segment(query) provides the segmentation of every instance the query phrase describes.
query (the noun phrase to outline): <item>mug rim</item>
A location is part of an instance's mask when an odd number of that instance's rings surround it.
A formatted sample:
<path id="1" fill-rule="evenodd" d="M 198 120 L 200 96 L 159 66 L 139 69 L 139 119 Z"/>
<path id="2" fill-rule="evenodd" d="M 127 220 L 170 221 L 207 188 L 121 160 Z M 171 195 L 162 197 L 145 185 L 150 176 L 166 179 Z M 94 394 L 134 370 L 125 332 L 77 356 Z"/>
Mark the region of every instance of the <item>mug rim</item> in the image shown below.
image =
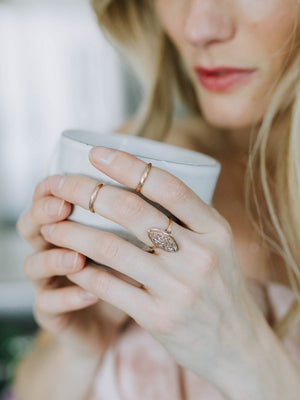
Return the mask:
<path id="1" fill-rule="evenodd" d="M 157 141 L 152 139 L 133 135 L 114 132 L 104 133 L 101 131 L 78 129 L 69 129 L 63 131 L 61 135 L 64 138 L 74 142 L 81 143 L 92 148 L 93 147 L 101 144 L 90 143 L 92 142 L 91 137 L 94 141 L 100 136 L 107 138 L 115 137 L 117 139 L 123 139 L 123 145 L 128 140 L 132 140 L 136 142 L 143 142 L 149 146 L 153 146 L 157 143 L 165 147 L 166 151 L 175 151 L 180 152 L 182 156 L 199 158 L 199 162 L 183 162 L 166 159 L 160 159 L 154 156 L 149 157 L 135 152 L 131 152 L 123 148 L 122 147 L 122 142 L 120 148 L 114 147 L 114 143 L 108 147 L 131 153 L 133 155 L 144 160 L 152 160 L 154 161 L 177 165 L 184 165 L 188 167 L 201 167 L 220 168 L 220 163 L 212 157 L 206 154 L 197 151 L 166 143 Z M 86 136 L 86 141 L 82 136 Z"/>

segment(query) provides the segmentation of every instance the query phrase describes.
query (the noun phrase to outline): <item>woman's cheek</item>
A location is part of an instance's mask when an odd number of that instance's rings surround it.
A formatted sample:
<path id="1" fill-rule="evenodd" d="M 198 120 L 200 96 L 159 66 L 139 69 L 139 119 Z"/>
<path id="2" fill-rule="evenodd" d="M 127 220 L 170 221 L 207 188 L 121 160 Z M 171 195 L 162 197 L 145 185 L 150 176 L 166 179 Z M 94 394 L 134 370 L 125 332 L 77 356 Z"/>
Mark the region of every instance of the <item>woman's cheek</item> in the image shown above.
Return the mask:
<path id="1" fill-rule="evenodd" d="M 260 43 L 268 45 L 268 42 L 273 49 L 275 52 L 286 42 L 294 30 L 295 24 L 297 22 L 295 17 L 299 11 L 299 3 L 297 6 L 297 0 L 263 0 L 265 1 L 257 0 L 239 0 L 242 4 L 243 9 L 242 13 L 245 17 L 245 21 L 249 27 L 248 31 L 254 37 L 260 40 Z"/>
<path id="2" fill-rule="evenodd" d="M 294 11 L 296 0 L 263 0 L 265 1 L 257 0 L 233 0 L 234 3 L 239 4 L 240 9 L 243 14 L 247 16 L 247 19 L 259 23 L 263 20 L 267 20 L 271 17 L 279 18 L 283 18 L 291 15 L 291 10 Z"/>

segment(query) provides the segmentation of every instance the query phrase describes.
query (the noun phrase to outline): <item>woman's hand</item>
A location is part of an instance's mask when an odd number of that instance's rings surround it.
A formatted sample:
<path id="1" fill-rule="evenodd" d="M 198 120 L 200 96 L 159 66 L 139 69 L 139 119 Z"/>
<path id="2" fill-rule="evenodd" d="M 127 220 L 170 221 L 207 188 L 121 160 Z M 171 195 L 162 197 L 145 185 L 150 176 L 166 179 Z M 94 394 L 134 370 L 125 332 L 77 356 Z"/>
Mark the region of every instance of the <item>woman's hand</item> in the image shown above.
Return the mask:
<path id="1" fill-rule="evenodd" d="M 76 351 L 100 356 L 118 328 L 128 317 L 125 313 L 100 300 L 95 296 L 70 281 L 67 277 L 88 267 L 85 257 L 77 252 L 64 248 L 55 248 L 40 234 L 40 229 L 43 224 L 53 223 L 61 221 L 68 217 L 72 208 L 70 203 L 53 196 L 49 187 L 49 182 L 47 177 L 36 187 L 30 208 L 19 218 L 17 225 L 18 231 L 37 252 L 27 257 L 24 263 L 24 271 L 26 275 L 33 283 L 36 290 L 36 299 L 34 312 L 35 318 L 39 325 L 51 333 L 61 342 Z"/>
<path id="2" fill-rule="evenodd" d="M 232 233 L 229 225 L 217 211 L 203 202 L 198 196 L 177 178 L 163 170 L 153 167 L 142 189 L 143 195 L 170 211 L 182 224 L 173 223 L 170 229 L 179 246 L 179 252 L 169 253 L 157 248 L 152 255 L 114 234 L 79 225 L 70 221 L 44 226 L 42 232 L 46 240 L 58 246 L 72 249 L 133 279 L 144 286 L 137 287 L 98 267 L 86 268 L 67 277 L 75 283 L 127 313 L 160 342 L 179 364 L 218 385 L 223 377 L 222 373 L 237 368 L 244 363 L 251 345 L 255 343 L 257 330 L 264 319 L 247 289 L 234 247 Z M 152 246 L 146 230 L 152 227 L 164 229 L 168 226 L 168 217 L 136 194 L 119 188 L 104 185 L 100 191 L 94 205 L 96 213 L 125 227 L 144 243 Z M 94 166 L 115 180 L 132 189 L 136 187 L 145 168 L 144 162 L 127 153 L 120 151 L 113 152 L 109 162 L 100 162 L 100 158 L 109 149 L 98 147 L 91 150 L 90 159 Z M 65 177 L 53 176 L 48 179 L 51 192 L 62 199 L 88 209 L 90 196 L 98 182 L 92 179 L 77 175 L 70 175 Z"/>

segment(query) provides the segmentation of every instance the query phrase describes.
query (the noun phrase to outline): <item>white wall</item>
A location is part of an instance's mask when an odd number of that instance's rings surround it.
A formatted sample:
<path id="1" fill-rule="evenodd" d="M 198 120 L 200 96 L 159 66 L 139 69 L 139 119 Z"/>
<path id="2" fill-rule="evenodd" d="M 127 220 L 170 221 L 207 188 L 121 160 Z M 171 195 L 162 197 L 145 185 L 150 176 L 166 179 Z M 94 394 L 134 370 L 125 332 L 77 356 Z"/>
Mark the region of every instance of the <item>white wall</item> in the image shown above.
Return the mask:
<path id="1" fill-rule="evenodd" d="M 125 117 L 124 96 L 121 62 L 116 53 L 103 37 L 97 25 L 96 20 L 87 0 L 54 1 L 50 0 L 17 0 L 8 2 L 0 3 L 0 220 L 15 219 L 29 202 L 35 184 L 47 174 L 48 162 L 61 131 L 71 127 L 108 131 L 118 126 Z"/>

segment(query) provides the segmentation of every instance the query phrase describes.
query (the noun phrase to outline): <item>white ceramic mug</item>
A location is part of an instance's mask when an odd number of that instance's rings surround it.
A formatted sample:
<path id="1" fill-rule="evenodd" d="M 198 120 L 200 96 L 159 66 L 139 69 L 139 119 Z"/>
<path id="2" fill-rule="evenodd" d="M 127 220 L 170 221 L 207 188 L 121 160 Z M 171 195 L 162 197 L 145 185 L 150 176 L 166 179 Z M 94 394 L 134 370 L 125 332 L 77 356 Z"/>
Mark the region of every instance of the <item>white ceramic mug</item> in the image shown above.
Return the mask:
<path id="1" fill-rule="evenodd" d="M 176 146 L 149 139 L 126 134 L 93 132 L 80 130 L 69 130 L 63 132 L 52 160 L 49 174 L 81 174 L 95 179 L 101 183 L 121 187 L 126 190 L 132 191 L 172 218 L 175 222 L 179 222 L 177 218 L 167 210 L 158 204 L 148 199 L 141 193 L 136 193 L 135 190 L 122 185 L 95 168 L 89 161 L 89 152 L 92 147 L 99 145 L 121 150 L 132 154 L 147 163 L 151 162 L 153 166 L 163 169 L 176 176 L 188 186 L 206 203 L 210 205 L 220 170 L 220 164 L 214 159 L 204 154 Z M 146 246 L 134 236 L 130 231 L 118 224 L 97 214 L 93 213 L 75 205 L 69 219 L 85 225 L 96 227 L 102 230 L 112 232 L 142 248 Z M 163 225 L 161 229 L 166 229 Z"/>

